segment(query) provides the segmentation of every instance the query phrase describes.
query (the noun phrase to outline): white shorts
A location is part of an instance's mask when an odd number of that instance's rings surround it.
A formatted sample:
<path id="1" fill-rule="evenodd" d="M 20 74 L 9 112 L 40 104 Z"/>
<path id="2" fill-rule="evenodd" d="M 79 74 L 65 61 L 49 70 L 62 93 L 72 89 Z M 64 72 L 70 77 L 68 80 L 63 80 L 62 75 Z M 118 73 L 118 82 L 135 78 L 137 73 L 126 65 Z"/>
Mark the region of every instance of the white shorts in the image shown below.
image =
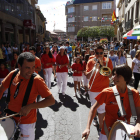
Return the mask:
<path id="1" fill-rule="evenodd" d="M 73 80 L 79 82 L 83 81 L 82 80 L 82 76 L 73 76 Z"/>
<path id="2" fill-rule="evenodd" d="M 101 92 L 92 92 L 90 91 L 88 92 L 89 94 L 91 105 L 92 106 L 95 104 L 96 100 L 95 101 L 96 96 Z M 97 110 L 98 113 L 100 114 L 105 113 L 105 103 L 102 104 L 102 106 L 101 104 Z"/>
<path id="3" fill-rule="evenodd" d="M 37 123 L 33 123 L 31 124 L 19 124 L 20 129 L 21 133 L 21 136 L 19 140 L 35 140 L 35 124 Z"/>
<path id="4" fill-rule="evenodd" d="M 101 133 L 99 139 L 100 140 L 107 140 L 107 139 L 106 135 L 105 135 Z"/>

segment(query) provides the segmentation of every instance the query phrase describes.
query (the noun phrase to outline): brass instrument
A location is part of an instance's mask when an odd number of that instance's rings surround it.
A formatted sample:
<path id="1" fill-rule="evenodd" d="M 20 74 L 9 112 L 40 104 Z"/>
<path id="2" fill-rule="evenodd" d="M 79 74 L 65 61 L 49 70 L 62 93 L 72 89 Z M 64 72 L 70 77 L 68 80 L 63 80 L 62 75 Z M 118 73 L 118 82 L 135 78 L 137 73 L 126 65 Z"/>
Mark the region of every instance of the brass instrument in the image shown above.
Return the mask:
<path id="1" fill-rule="evenodd" d="M 111 74 L 111 70 L 108 66 L 109 56 L 109 52 L 108 52 L 106 64 L 106 66 L 102 66 L 100 69 L 100 74 L 104 76 L 109 76 Z"/>

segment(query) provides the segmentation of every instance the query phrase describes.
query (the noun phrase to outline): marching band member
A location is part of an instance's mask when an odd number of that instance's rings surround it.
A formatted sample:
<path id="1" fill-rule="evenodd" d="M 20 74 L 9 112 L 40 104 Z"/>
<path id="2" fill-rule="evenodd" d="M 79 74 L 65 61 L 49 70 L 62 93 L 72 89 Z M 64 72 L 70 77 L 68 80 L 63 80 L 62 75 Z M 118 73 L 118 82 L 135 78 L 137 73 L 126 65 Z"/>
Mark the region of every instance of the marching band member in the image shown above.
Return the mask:
<path id="1" fill-rule="evenodd" d="M 44 49 L 44 52 L 41 58 L 42 65 L 43 69 L 44 76 L 46 84 L 50 90 L 51 87 L 51 81 L 52 71 L 52 67 L 55 62 L 55 60 L 52 54 L 51 54 L 49 45 L 46 45 Z"/>
<path id="2" fill-rule="evenodd" d="M 40 70 L 41 72 L 41 63 L 40 59 L 36 56 L 35 56 L 36 50 L 37 49 L 33 46 L 29 47 L 30 54 L 31 52 L 35 57 L 35 72 L 38 73 Z"/>
<path id="3" fill-rule="evenodd" d="M 73 74 L 74 86 L 75 94 L 74 92 L 74 97 L 78 96 L 77 95 L 77 83 L 78 85 L 78 93 L 81 94 L 80 87 L 80 83 L 82 79 L 83 64 L 81 58 L 79 57 L 77 57 L 74 64 L 72 66 L 72 70 L 74 73 Z"/>
<path id="4" fill-rule="evenodd" d="M 9 75 L 3 80 L 1 85 L 0 86 L 0 100 L 2 96 L 4 91 L 8 88 L 10 88 L 10 100 L 8 106 L 8 110 L 11 112 L 15 112 L 11 114 L 19 113 L 20 116 L 21 114 L 21 121 L 19 116 L 14 116 L 13 118 L 16 122 L 17 123 L 18 123 L 20 119 L 20 123 L 19 126 L 21 131 L 20 140 L 35 140 L 35 126 L 37 119 L 37 112 L 36 112 L 38 108 L 42 108 L 50 106 L 54 104 L 56 102 L 55 101 L 50 91 L 46 85 L 43 79 L 37 74 L 36 75 L 34 78 L 32 85 L 32 89 L 28 92 L 27 91 L 27 87 L 29 83 L 30 85 L 30 80 L 34 74 L 33 74 L 35 70 L 35 58 L 32 53 L 26 52 L 23 53 L 21 53 L 18 58 L 18 64 L 19 70 L 12 81 L 11 80 L 13 78 L 13 74 L 15 74 L 16 70 L 13 71 L 9 73 Z M 28 101 L 26 105 L 22 107 L 23 100 L 25 95 L 28 95 L 29 93 L 29 96 Z M 42 98 L 46 98 L 41 101 L 37 102 L 36 103 L 36 99 L 39 94 Z M 11 85 L 10 82 L 10 80 L 11 81 Z M 12 113 L 7 113 L 10 114 Z"/>
<path id="5" fill-rule="evenodd" d="M 122 101 L 126 114 L 124 117 L 120 116 L 119 104 L 118 106 L 112 87 L 106 88 L 100 92 L 100 94 L 95 98 L 96 100 L 95 104 L 91 107 L 89 114 L 87 126 L 85 130 L 82 135 L 82 137 L 85 137 L 86 135 L 86 139 L 87 139 L 90 132 L 90 126 L 93 119 L 96 113 L 96 110 L 104 103 L 106 104 L 105 109 L 106 112 L 103 125 L 102 128 L 101 134 L 99 138 L 99 140 L 107 140 L 107 137 L 105 131 L 104 126 L 106 123 L 107 129 L 107 131 L 110 131 L 110 129 L 114 123 L 118 120 L 127 121 L 127 123 L 130 123 L 130 118 L 132 114 L 130 110 L 131 110 L 129 101 L 127 85 L 131 79 L 132 75 L 132 71 L 130 67 L 126 65 L 122 65 L 115 67 L 112 72 L 114 84 L 115 84 L 120 96 L 120 100 Z M 137 90 L 133 89 L 131 89 L 132 94 L 134 102 L 134 105 L 136 109 L 137 117 L 137 123 L 134 128 L 134 130 L 135 136 L 140 138 L 140 102 L 139 93 Z"/>
<path id="6" fill-rule="evenodd" d="M 61 82 L 63 83 L 62 86 L 62 94 L 65 95 L 66 93 L 67 82 L 68 74 L 68 70 L 67 66 L 69 65 L 69 61 L 66 53 L 65 46 L 61 46 L 60 49 L 60 51 L 56 57 L 56 61 L 57 67 L 56 71 L 57 79 L 58 93 L 60 93 L 61 86 Z"/>
<path id="7" fill-rule="evenodd" d="M 108 58 L 104 57 L 104 48 L 101 46 L 99 46 L 95 48 L 95 56 L 91 56 L 95 58 L 89 59 L 89 60 L 86 67 L 86 72 L 85 74 L 89 80 L 90 77 L 89 84 L 89 89 L 90 89 L 89 93 L 90 101 L 92 106 L 94 105 L 96 101 L 95 98 L 103 89 L 109 87 L 109 78 L 111 77 L 111 73 L 109 76 L 102 76 L 99 71 L 98 71 L 96 75 L 94 73 L 91 78 L 90 78 L 93 68 L 96 63 L 95 59 L 99 60 L 100 66 L 105 66 L 106 64 L 107 59 Z M 99 135 L 102 127 L 103 121 L 103 119 L 105 115 L 105 104 L 103 104 L 97 109 L 99 120 Z M 111 60 L 109 59 L 108 63 L 108 67 L 112 70 L 113 68 Z M 93 122 L 94 125 L 97 125 L 97 119 L 95 118 Z M 94 79 L 94 83 L 92 84 L 93 79 Z"/>

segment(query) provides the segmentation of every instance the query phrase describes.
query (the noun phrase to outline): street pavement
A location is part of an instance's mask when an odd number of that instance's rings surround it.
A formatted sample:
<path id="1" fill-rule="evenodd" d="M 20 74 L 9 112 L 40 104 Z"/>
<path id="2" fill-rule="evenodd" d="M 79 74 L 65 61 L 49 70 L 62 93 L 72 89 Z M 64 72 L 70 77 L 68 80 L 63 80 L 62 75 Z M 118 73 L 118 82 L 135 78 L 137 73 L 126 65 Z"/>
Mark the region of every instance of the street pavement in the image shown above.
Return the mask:
<path id="1" fill-rule="evenodd" d="M 88 99 L 83 95 L 82 96 L 78 95 L 78 98 L 73 97 L 74 91 L 74 87 L 72 75 L 68 75 L 68 80 L 66 94 L 65 99 L 61 93 L 58 94 L 57 84 L 53 79 L 53 73 L 52 75 L 52 85 L 51 92 L 53 95 L 56 101 L 55 105 L 54 105 L 50 107 L 38 109 L 37 114 L 38 119 L 37 120 L 36 125 L 35 136 L 35 140 L 81 140 L 82 133 L 86 127 L 88 116 L 88 115 L 90 108 L 90 103 Z M 92 125 L 91 126 L 91 131 L 88 140 L 97 140 L 98 138 L 98 132 L 96 127 Z M 132 62 L 132 61 L 129 55 L 128 56 L 127 61 L 129 66 L 131 66 Z M 0 102 L 1 111 L 4 107 L 3 105 L 4 103 L 3 98 Z M 133 77 L 132 79 L 129 86 L 132 87 L 133 85 Z M 42 98 L 38 96 L 38 101 L 42 100 Z M 138 89 L 140 92 L 140 85 Z M 42 77 L 42 72 L 40 74 Z"/>
<path id="2" fill-rule="evenodd" d="M 52 106 L 47 108 L 43 108 L 38 110 L 38 120 L 36 126 L 36 140 L 79 140 L 83 139 L 81 137 L 82 133 L 86 127 L 88 116 L 88 115 L 90 108 L 90 103 L 86 97 L 82 95 L 83 96 L 78 96 L 78 98 L 73 97 L 74 92 L 74 88 L 72 76 L 69 75 L 68 80 L 66 95 L 64 99 L 62 93 L 58 94 L 57 91 L 58 91 L 56 83 L 57 82 L 52 82 L 52 88 L 51 91 L 56 101 L 56 104 Z M 97 129 L 95 126 L 91 125 L 91 129 L 89 137 L 89 140 L 97 140 L 98 133 Z M 130 57 L 130 55 L 128 55 L 127 61 L 129 66 L 131 67 L 132 63 L 132 61 Z M 132 79 L 129 86 L 132 87 L 133 85 L 133 77 Z M 138 89 L 140 92 L 140 85 Z M 52 81 L 53 81 L 53 74 L 52 76 Z M 130 122 L 133 122 L 132 118 Z"/>

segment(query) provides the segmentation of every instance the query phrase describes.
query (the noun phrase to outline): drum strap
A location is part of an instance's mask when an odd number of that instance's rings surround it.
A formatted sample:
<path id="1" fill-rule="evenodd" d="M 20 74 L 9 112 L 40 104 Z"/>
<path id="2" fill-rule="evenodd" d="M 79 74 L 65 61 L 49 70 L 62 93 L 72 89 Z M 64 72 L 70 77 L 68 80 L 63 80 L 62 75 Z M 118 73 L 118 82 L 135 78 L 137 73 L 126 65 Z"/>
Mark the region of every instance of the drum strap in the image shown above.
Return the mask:
<path id="1" fill-rule="evenodd" d="M 122 117 L 126 116 L 126 113 L 122 102 L 118 91 L 116 87 L 116 86 L 111 87 L 113 88 L 113 90 L 117 103 Z"/>
<path id="2" fill-rule="evenodd" d="M 33 73 L 28 84 L 24 97 L 22 105 L 22 107 L 27 105 L 28 100 L 29 98 L 33 83 L 34 79 L 37 75 L 36 73 Z M 14 112 L 9 109 L 5 109 L 4 111 L 9 114 L 14 114 L 18 112 Z M 10 83 L 12 83 L 12 82 L 16 75 L 14 75 L 18 73 L 16 70 L 14 74 L 13 73 L 14 77 L 13 75 Z M 10 86 L 9 89 L 9 93 L 8 91 L 9 97 L 9 101 L 10 101 Z M 15 117 L 20 117 L 18 115 Z M 19 71 L 19 70 L 18 69 L 18 71 Z M 10 85 L 11 87 L 11 84 Z M 8 102 L 8 103 L 9 103 L 9 102 Z"/>

